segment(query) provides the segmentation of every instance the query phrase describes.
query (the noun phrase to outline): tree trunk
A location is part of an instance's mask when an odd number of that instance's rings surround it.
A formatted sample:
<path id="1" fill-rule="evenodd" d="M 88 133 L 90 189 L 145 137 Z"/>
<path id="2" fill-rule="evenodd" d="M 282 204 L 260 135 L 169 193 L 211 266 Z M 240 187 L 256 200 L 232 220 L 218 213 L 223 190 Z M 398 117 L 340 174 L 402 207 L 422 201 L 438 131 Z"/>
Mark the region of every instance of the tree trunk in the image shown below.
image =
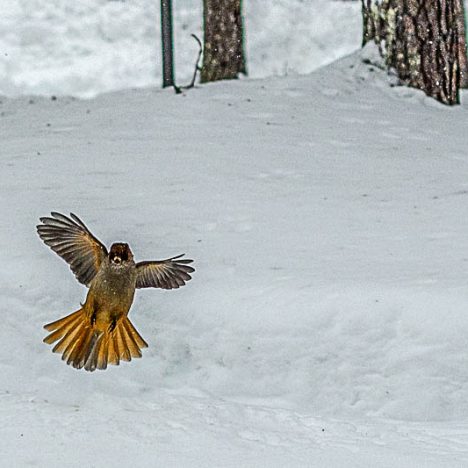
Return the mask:
<path id="1" fill-rule="evenodd" d="M 430 96 L 445 104 L 459 104 L 459 88 L 468 85 L 468 65 L 467 61 L 463 0 L 381 0 L 361 0 L 363 8 L 363 45 L 371 40 L 377 43 L 388 67 L 395 70 L 402 84 L 420 89 Z"/>
<path id="2" fill-rule="evenodd" d="M 203 63 L 201 73 L 201 82 L 206 82 L 224 79 L 232 79 L 237 78 L 240 73 L 246 74 L 246 67 L 244 55 L 243 26 L 241 6 L 241 0 L 204 0 L 204 48 Z"/>

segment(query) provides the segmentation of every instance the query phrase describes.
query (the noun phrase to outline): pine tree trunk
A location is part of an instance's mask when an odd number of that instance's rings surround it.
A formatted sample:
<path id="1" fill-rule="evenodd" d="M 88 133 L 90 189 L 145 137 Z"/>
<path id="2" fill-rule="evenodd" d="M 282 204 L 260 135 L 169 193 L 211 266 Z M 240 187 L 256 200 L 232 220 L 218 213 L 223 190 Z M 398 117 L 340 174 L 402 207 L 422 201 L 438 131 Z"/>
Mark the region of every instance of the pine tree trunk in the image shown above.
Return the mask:
<path id="1" fill-rule="evenodd" d="M 420 89 L 444 104 L 459 104 L 459 88 L 467 85 L 468 79 L 468 67 L 467 63 L 463 0 L 384 0 L 380 2 L 376 0 L 362 0 L 363 10 L 363 44 L 371 40 L 378 44 L 389 68 L 393 68 L 402 84 Z"/>
<path id="2" fill-rule="evenodd" d="M 204 48 L 203 63 L 201 73 L 201 82 L 206 82 L 224 79 L 232 79 L 237 78 L 240 73 L 246 74 L 246 66 L 244 54 L 243 35 L 243 26 L 241 4 L 241 0 L 204 0 Z"/>

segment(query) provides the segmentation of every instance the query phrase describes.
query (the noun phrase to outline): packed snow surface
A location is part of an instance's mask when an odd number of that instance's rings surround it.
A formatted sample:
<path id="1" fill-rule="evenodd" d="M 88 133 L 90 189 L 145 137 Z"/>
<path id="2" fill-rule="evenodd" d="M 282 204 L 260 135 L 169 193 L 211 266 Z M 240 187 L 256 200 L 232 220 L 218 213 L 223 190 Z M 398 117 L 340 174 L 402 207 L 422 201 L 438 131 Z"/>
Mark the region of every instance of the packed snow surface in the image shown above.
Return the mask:
<path id="1" fill-rule="evenodd" d="M 1 159 L 0 287 L 2 316 L 0 365 L 1 455 L 7 466 L 270 467 L 416 467 L 451 468 L 468 466 L 468 204 L 467 107 L 445 108 L 414 90 L 389 86 L 385 73 L 356 54 L 307 76 L 218 83 L 196 88 L 179 97 L 170 90 L 148 89 L 105 94 L 91 100 L 32 98 L 0 99 Z M 77 213 L 102 242 L 128 241 L 138 260 L 163 258 L 185 252 L 197 268 L 192 281 L 178 291 L 139 290 L 129 317 L 149 344 L 142 359 L 90 374 L 65 365 L 42 340 L 46 333 L 41 326 L 77 309 L 86 295 L 63 261 L 41 243 L 34 230 L 38 219 L 52 210 Z"/>
<path id="2" fill-rule="evenodd" d="M 90 97 L 102 92 L 125 88 L 161 85 L 160 1 L 155 0 L 112 1 L 108 0 L 78 1 L 48 0 L 0 0 L 0 94 L 11 96 L 22 94 L 68 95 Z M 310 0 L 249 0 L 244 2 L 246 48 L 249 76 L 254 77 L 307 73 L 360 47 L 362 23 L 359 1 Z M 202 0 L 173 0 L 173 5 L 176 72 L 178 83 L 189 82 L 193 72 L 198 47 L 190 34 L 195 33 L 202 39 Z"/>

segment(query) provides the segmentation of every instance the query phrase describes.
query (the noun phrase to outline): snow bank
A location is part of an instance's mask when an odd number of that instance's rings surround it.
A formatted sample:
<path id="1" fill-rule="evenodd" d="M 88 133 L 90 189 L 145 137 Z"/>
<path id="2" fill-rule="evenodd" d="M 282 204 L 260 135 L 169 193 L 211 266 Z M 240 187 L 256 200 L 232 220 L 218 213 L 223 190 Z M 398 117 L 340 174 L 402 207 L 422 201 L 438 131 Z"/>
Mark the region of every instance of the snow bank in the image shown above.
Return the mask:
<path id="1" fill-rule="evenodd" d="M 468 369 L 467 363 L 467 257 L 466 105 L 451 110 L 435 103 L 416 90 L 389 87 L 383 72 L 354 55 L 308 76 L 209 84 L 176 97 L 171 90 L 137 90 L 103 95 L 90 101 L 36 98 L 3 99 L 0 108 L 2 129 L 1 240 L 5 248 L 0 251 L 2 308 L 0 383 L 4 429 L 0 450 L 13 465 L 63 466 L 128 464 L 137 459 L 140 466 L 303 466 L 344 467 L 459 467 L 467 465 Z M 68 367 L 42 343 L 42 325 L 74 310 L 85 294 L 63 262 L 41 243 L 34 230 L 36 219 L 52 210 L 77 212 L 103 242 L 129 241 L 137 259 L 163 258 L 184 252 L 195 260 L 196 273 L 191 283 L 177 291 L 139 291 L 130 318 L 150 345 L 141 360 L 90 375 Z"/>

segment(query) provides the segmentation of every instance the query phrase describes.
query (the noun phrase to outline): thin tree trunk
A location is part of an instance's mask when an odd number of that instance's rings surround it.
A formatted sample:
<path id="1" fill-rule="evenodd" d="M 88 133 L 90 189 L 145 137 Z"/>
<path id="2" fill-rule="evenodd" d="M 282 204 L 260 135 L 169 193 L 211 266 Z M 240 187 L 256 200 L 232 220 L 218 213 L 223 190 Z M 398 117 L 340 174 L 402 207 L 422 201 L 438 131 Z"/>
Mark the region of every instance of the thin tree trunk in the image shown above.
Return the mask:
<path id="1" fill-rule="evenodd" d="M 464 21 L 464 12 L 462 0 L 384 0 L 380 2 L 373 0 L 361 0 L 363 8 L 363 44 L 371 40 L 378 44 L 389 68 L 393 68 L 402 84 L 421 89 L 428 95 L 446 104 L 459 104 L 459 88 L 468 82 L 468 70 Z"/>
<path id="2" fill-rule="evenodd" d="M 204 0 L 204 50 L 203 63 L 201 73 L 201 82 L 206 82 L 224 79 L 230 79 L 237 78 L 240 73 L 246 74 L 246 65 L 244 51 L 244 40 L 241 0 Z"/>

